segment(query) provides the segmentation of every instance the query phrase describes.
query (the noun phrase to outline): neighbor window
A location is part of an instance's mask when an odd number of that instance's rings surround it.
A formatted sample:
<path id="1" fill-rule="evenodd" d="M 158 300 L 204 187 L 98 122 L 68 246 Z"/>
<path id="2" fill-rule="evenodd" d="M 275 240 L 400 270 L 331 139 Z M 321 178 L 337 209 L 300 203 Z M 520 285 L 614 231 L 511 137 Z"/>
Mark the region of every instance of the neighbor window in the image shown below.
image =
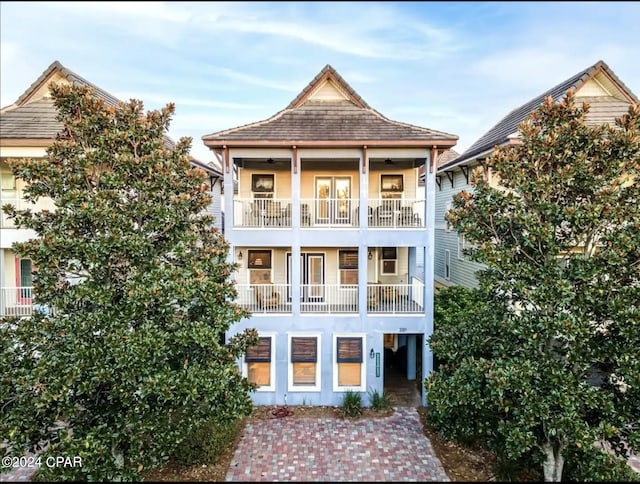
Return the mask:
<path id="1" fill-rule="evenodd" d="M 444 272 L 445 278 L 446 280 L 450 280 L 450 250 L 445 250 L 445 263 Z"/>
<path id="2" fill-rule="evenodd" d="M 320 367 L 318 357 L 320 350 L 320 335 L 306 336 L 290 336 L 290 344 L 289 391 L 299 391 L 320 390 Z"/>
<path id="3" fill-rule="evenodd" d="M 268 390 L 272 391 L 275 389 L 274 352 L 272 349 L 272 342 L 274 338 L 271 336 L 261 336 L 257 345 L 248 347 L 245 356 L 245 374 L 249 381 L 259 386 L 258 390 Z"/>
<path id="4" fill-rule="evenodd" d="M 364 338 L 361 336 L 335 336 L 335 354 L 336 356 L 334 372 L 334 391 L 344 391 L 349 390 L 362 391 L 366 388 L 365 382 L 363 352 Z"/>
<path id="5" fill-rule="evenodd" d="M 358 250 L 341 250 L 339 253 L 339 261 L 340 283 L 344 285 L 348 284 L 351 285 L 358 285 Z"/>

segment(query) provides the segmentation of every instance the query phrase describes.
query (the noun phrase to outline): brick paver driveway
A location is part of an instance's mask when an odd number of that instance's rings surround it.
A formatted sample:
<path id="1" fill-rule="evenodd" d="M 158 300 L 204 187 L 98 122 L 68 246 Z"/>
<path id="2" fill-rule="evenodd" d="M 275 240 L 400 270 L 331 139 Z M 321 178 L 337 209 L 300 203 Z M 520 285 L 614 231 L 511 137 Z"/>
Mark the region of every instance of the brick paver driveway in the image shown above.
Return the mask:
<path id="1" fill-rule="evenodd" d="M 407 481 L 430 481 L 441 482 L 449 480 L 429 441 L 422 433 L 422 425 L 415 408 L 396 408 L 394 415 L 386 418 L 353 420 L 341 419 L 287 418 L 263 420 L 249 424 L 245 429 L 226 476 L 226 481 L 346 481 L 353 482 L 390 481 L 394 482 Z"/>

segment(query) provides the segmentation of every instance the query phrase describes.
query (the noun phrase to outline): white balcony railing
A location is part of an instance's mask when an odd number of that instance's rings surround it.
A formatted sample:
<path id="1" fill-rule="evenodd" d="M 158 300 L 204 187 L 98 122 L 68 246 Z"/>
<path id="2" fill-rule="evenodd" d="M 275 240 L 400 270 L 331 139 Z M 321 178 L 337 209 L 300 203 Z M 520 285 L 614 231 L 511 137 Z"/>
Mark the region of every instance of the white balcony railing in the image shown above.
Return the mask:
<path id="1" fill-rule="evenodd" d="M 2 287 L 0 290 L 0 316 L 30 316 L 33 312 L 33 287 Z"/>
<path id="2" fill-rule="evenodd" d="M 7 197 L 3 192 L 3 195 L 0 199 L 0 208 L 5 205 L 9 204 L 14 206 L 16 209 L 21 210 L 30 209 L 36 212 L 45 209 L 53 210 L 51 199 L 40 199 L 36 204 L 27 201 L 20 197 Z M 14 222 L 1 210 L 0 221 L 0 228 L 15 228 Z"/>
<path id="3" fill-rule="evenodd" d="M 422 282 L 417 279 L 413 278 L 413 284 L 389 284 L 369 283 L 367 289 L 367 304 L 369 313 L 390 313 L 394 314 L 403 313 L 420 313 L 424 311 L 424 307 L 422 303 L 424 286 Z"/>
<path id="4" fill-rule="evenodd" d="M 255 228 L 262 227 L 272 228 L 277 227 L 291 227 L 291 199 L 283 199 L 264 198 L 260 199 L 234 199 L 234 227 L 251 227 Z"/>
<path id="5" fill-rule="evenodd" d="M 291 304 L 290 299 L 291 289 L 291 285 L 287 284 L 236 284 L 238 296 L 236 301 L 252 313 L 287 313 L 291 312 Z"/>
<path id="6" fill-rule="evenodd" d="M 326 284 L 303 284 L 301 287 L 301 296 L 300 309 L 301 313 L 358 313 L 358 285 Z"/>
<path id="7" fill-rule="evenodd" d="M 368 223 L 369 227 L 378 228 L 395 228 L 418 227 L 425 227 L 424 215 L 425 199 L 370 199 L 368 205 Z"/>
<path id="8" fill-rule="evenodd" d="M 301 227 L 357 227 L 359 219 L 358 214 L 359 200 L 350 198 L 324 198 L 320 199 L 301 199 L 300 215 L 301 219 Z"/>

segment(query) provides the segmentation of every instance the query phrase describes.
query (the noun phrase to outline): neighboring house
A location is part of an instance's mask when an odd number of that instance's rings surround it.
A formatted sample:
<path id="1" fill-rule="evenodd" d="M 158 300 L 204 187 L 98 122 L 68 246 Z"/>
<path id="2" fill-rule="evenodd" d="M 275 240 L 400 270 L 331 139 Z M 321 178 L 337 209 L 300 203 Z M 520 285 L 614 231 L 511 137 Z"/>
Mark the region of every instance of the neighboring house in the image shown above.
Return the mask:
<path id="1" fill-rule="evenodd" d="M 50 65 L 18 99 L 15 103 L 0 109 L 0 205 L 11 204 L 20 208 L 45 209 L 54 209 L 53 202 L 49 199 L 41 199 L 35 206 L 27 203 L 23 198 L 24 183 L 14 177 L 6 160 L 12 158 L 44 158 L 48 147 L 61 129 L 61 125 L 56 119 L 57 113 L 49 92 L 50 82 L 74 83 L 90 86 L 96 89 L 96 95 L 110 105 L 118 105 L 119 100 L 105 91 L 92 84 L 55 61 Z M 17 229 L 2 211 L 0 218 L 0 316 L 9 315 L 27 316 L 31 314 L 33 306 L 32 281 L 32 267 L 30 259 L 20 259 L 11 249 L 14 242 L 23 242 L 36 236 L 35 232 L 25 229 Z M 216 217 L 217 223 L 221 228 L 220 200 L 221 172 L 196 160 L 192 160 L 193 164 L 207 171 L 212 189 L 212 203 L 209 210 Z M 168 145 L 173 143 L 170 139 L 166 138 Z"/>
<path id="2" fill-rule="evenodd" d="M 639 100 L 603 61 L 598 62 L 561 83 L 512 111 L 475 142 L 460 156 L 439 166 L 436 177 L 437 189 L 435 211 L 435 280 L 438 287 L 457 285 L 475 288 L 478 284 L 476 272 L 484 267 L 467 259 L 462 250 L 469 245 L 464 238 L 448 224 L 444 216 L 451 207 L 453 196 L 461 191 L 473 192 L 470 182 L 472 171 L 481 165 L 492 184 L 491 173 L 487 171 L 485 160 L 492 153 L 495 146 L 519 142 L 520 136 L 518 130 L 520 123 L 541 105 L 547 95 L 557 102 L 563 99 L 570 88 L 575 88 L 575 103 L 586 102 L 591 106 L 585 120 L 592 125 L 607 123 L 613 125 L 616 119 L 627 113 L 630 105 Z"/>
<path id="3" fill-rule="evenodd" d="M 260 386 L 251 396 L 257 405 L 289 404 L 340 405 L 348 389 L 363 394 L 363 404 L 368 405 L 367 391 L 383 392 L 385 372 L 392 359 L 404 369 L 407 380 L 425 379 L 432 370 L 432 356 L 426 343 L 433 329 L 433 256 L 435 184 L 435 161 L 440 153 L 456 144 L 457 136 L 388 119 L 370 107 L 331 66 L 327 65 L 284 110 L 265 120 L 204 136 L 203 141 L 220 160 L 224 179 L 225 237 L 231 246 L 230 260 L 240 265 L 235 277 L 239 303 L 251 311 L 252 315 L 229 328 L 228 337 L 247 328 L 257 328 L 261 341 L 238 363 L 249 379 Z M 419 171 L 426 165 L 425 186 L 419 187 Z M 426 262 L 419 271 L 416 263 L 418 256 Z"/>

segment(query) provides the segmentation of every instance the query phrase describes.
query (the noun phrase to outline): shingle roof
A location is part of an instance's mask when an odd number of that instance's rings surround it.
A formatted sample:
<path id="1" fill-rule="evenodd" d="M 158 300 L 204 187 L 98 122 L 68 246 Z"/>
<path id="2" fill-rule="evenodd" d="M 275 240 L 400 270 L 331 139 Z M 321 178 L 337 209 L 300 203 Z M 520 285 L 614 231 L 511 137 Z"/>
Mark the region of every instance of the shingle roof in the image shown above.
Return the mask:
<path id="1" fill-rule="evenodd" d="M 478 155 L 491 150 L 496 146 L 508 142 L 508 136 L 517 132 L 520 124 L 524 120 L 543 103 L 544 99 L 549 96 L 556 102 L 562 100 L 570 88 L 578 89 L 599 71 L 603 71 L 624 91 L 637 103 L 638 99 L 634 95 L 602 60 L 596 63 L 529 101 L 521 106 L 513 110 L 469 147 L 461 156 L 442 165 L 440 169 L 447 168 L 458 165 Z M 581 98 L 581 100 L 593 102 L 588 118 L 589 122 L 594 123 L 610 122 L 614 119 L 612 115 L 618 116 L 625 113 L 629 105 L 612 97 L 601 98 L 595 97 L 593 98 Z"/>
<path id="2" fill-rule="evenodd" d="M 458 136 L 389 119 L 367 105 L 362 99 L 331 66 L 327 65 L 284 110 L 265 120 L 203 136 L 202 138 L 207 146 L 217 146 L 238 142 L 254 142 L 258 145 L 265 142 L 278 142 L 294 144 L 307 141 L 317 142 L 356 141 L 368 142 L 375 141 L 445 141 L 451 144 Z M 330 80 L 344 96 L 343 100 L 334 99 L 328 100 L 314 99 L 310 96 L 325 80 Z"/>
<path id="3" fill-rule="evenodd" d="M 63 126 L 56 119 L 57 112 L 53 100 L 48 97 L 32 100 L 32 96 L 56 71 L 74 84 L 88 86 L 94 88 L 96 96 L 102 99 L 109 105 L 117 105 L 119 100 L 104 90 L 96 86 L 70 70 L 61 65 L 58 61 L 54 61 L 29 87 L 18 99 L 14 104 L 3 108 L 0 118 L 0 138 L 9 139 L 53 139 Z"/>
<path id="4" fill-rule="evenodd" d="M 53 61 L 18 99 L 15 103 L 2 109 L 0 116 L 0 139 L 41 140 L 53 140 L 63 125 L 56 119 L 57 113 L 53 100 L 49 97 L 44 97 L 31 100 L 32 95 L 57 71 L 68 80 L 74 84 L 87 86 L 95 89 L 95 95 L 103 100 L 109 105 L 117 106 L 122 101 L 63 66 L 57 61 Z M 191 159 L 202 168 L 217 176 L 223 175 L 219 170 L 196 160 Z M 165 134 L 164 139 L 165 144 L 168 148 L 172 148 L 176 145 L 173 140 Z"/>

